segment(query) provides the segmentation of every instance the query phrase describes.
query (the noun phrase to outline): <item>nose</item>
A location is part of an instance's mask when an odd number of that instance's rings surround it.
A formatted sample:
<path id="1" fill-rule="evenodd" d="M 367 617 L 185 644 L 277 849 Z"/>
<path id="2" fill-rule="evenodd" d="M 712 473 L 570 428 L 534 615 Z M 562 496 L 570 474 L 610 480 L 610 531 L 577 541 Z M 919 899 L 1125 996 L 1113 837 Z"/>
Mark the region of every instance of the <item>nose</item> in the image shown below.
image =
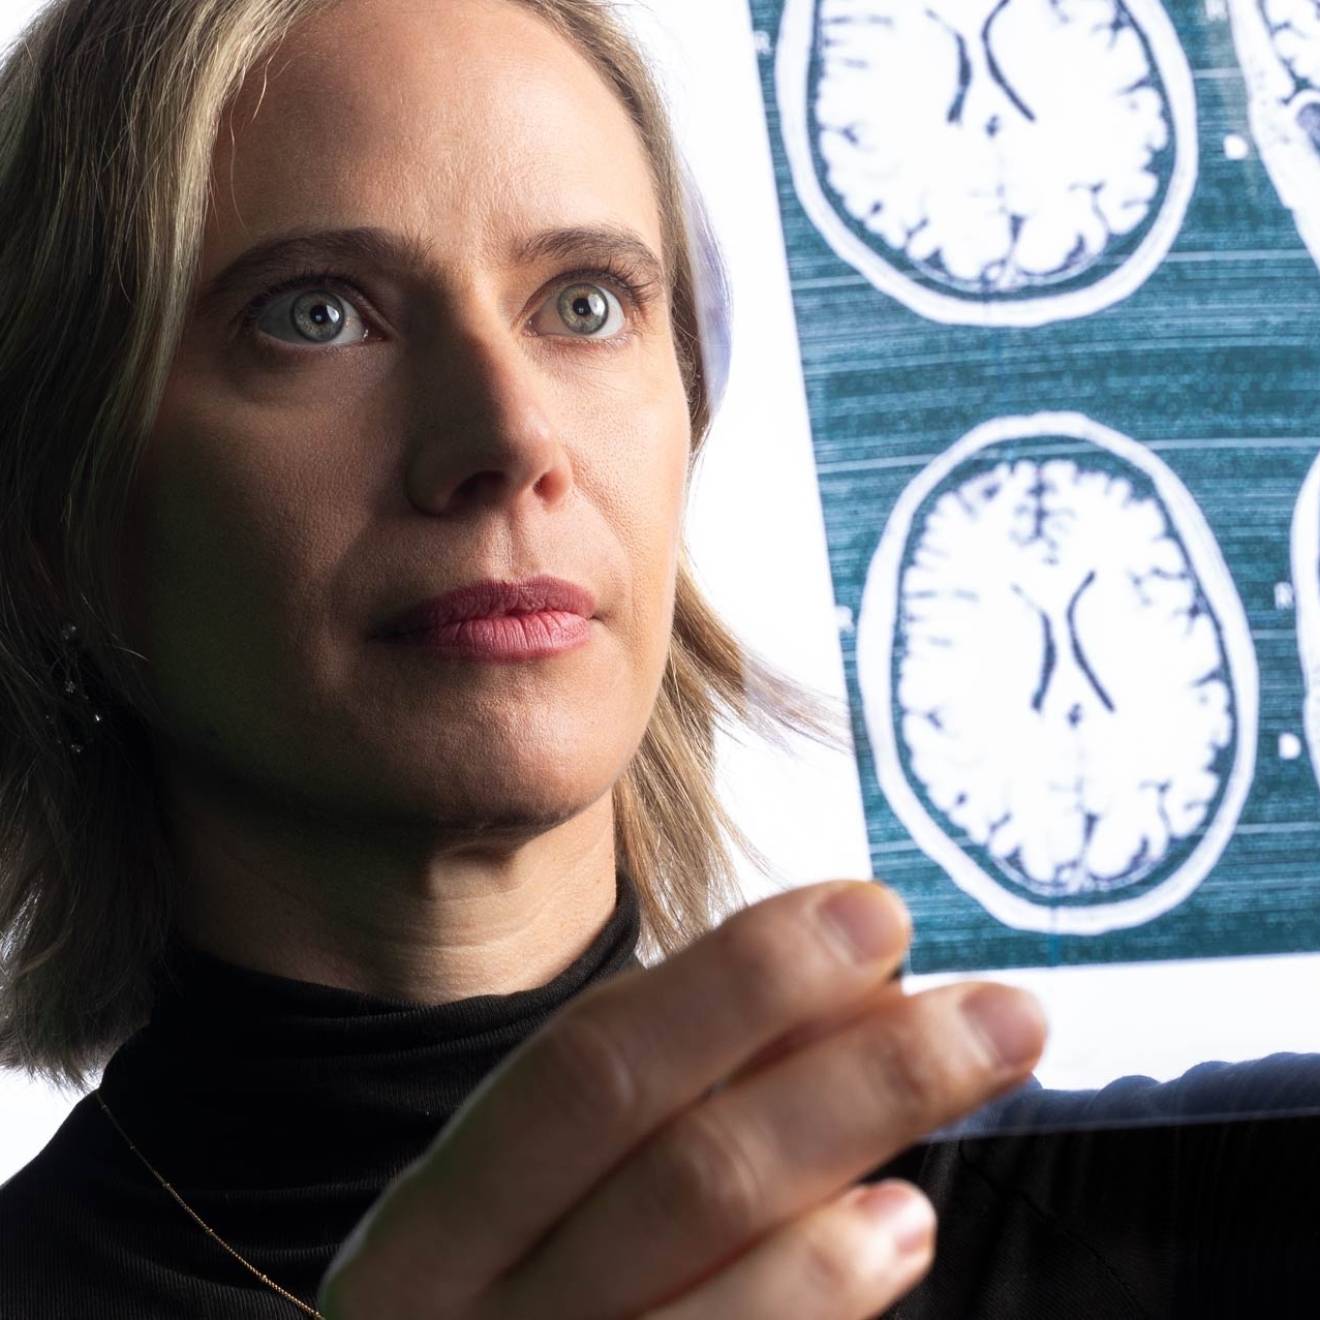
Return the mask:
<path id="1" fill-rule="evenodd" d="M 419 389 L 420 406 L 413 418 L 414 439 L 409 449 L 406 475 L 407 495 L 414 506 L 427 513 L 454 513 L 464 503 L 485 500 L 513 500 L 530 488 L 547 498 L 557 498 L 569 484 L 568 462 L 552 419 L 549 383 L 529 355 L 506 332 L 469 329 L 452 331 L 443 349 L 443 363 Z"/>

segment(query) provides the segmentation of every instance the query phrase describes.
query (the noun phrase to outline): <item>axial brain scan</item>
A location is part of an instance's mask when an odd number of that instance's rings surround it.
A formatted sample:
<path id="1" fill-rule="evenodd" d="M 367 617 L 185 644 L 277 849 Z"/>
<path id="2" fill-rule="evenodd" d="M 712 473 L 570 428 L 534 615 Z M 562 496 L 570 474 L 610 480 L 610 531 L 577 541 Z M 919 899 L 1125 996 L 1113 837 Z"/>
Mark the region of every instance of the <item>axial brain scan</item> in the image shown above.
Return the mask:
<path id="1" fill-rule="evenodd" d="M 1320 0 L 1231 0 L 1230 11 L 1234 43 L 1248 91 L 1248 115 L 1254 140 L 1281 201 L 1293 214 L 1297 228 L 1313 259 L 1320 265 Z"/>
<path id="2" fill-rule="evenodd" d="M 1191 74 L 1175 32 L 1157 0 L 789 0 L 784 12 L 776 73 L 786 147 L 797 191 L 817 228 L 836 251 L 883 291 L 935 321 L 989 325 L 1032 325 L 1093 313 L 1134 292 L 1163 259 L 1181 225 L 1196 179 L 1196 105 Z"/>
<path id="3" fill-rule="evenodd" d="M 1185 898 L 1213 864 L 1237 821 L 1254 765 L 1258 673 L 1245 614 L 1214 537 L 1196 504 L 1171 470 L 1143 446 L 1078 414 L 1046 414 L 991 422 L 965 437 L 911 485 L 894 508 L 868 574 L 858 626 L 858 677 L 882 790 L 919 845 L 999 920 L 1024 929 L 1096 933 L 1147 921 Z"/>

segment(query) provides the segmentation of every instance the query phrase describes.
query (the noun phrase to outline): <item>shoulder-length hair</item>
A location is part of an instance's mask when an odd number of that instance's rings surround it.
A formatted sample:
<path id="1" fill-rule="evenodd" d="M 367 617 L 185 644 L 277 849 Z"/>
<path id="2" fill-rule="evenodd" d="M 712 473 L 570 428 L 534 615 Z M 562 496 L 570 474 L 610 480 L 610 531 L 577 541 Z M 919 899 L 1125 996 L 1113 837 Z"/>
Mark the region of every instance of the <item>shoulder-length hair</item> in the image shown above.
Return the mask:
<path id="1" fill-rule="evenodd" d="M 139 660 L 124 642 L 114 562 L 136 467 L 155 417 L 193 295 L 219 125 L 248 72 L 270 58 L 296 22 L 337 0 L 54 0 L 8 50 L 0 75 L 0 389 L 0 802 L 0 1064 L 78 1091 L 150 1014 L 163 955 L 174 931 L 176 885 L 156 790 L 148 733 L 160 716 Z M 678 571 L 671 645 L 660 691 L 640 749 L 612 791 L 617 864 L 636 884 L 643 922 L 638 954 L 645 964 L 670 955 L 712 928 L 714 912 L 737 906 L 736 873 L 721 830 L 769 876 L 772 869 L 723 808 L 714 791 L 714 724 L 747 724 L 787 748 L 780 726 L 846 749 L 846 722 L 812 693 L 755 659 L 718 618 L 696 587 L 684 547 Z M 650 159 L 663 215 L 676 347 L 689 402 L 694 464 L 708 435 L 727 324 L 727 294 L 716 250 L 679 160 L 661 95 L 634 43 L 599 0 L 512 0 L 534 11 L 583 51 L 628 109 Z M 77 671 L 70 674 L 63 625 L 76 625 Z"/>

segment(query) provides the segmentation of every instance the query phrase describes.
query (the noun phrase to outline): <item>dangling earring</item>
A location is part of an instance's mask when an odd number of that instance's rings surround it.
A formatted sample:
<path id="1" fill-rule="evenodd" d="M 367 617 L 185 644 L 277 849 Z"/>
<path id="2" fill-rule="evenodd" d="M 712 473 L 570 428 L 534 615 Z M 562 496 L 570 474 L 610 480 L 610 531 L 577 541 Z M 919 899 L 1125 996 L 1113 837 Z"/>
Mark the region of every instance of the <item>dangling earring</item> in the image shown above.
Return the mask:
<path id="1" fill-rule="evenodd" d="M 103 715 L 92 707 L 82 682 L 79 665 L 78 644 L 79 630 L 76 624 L 67 621 L 60 627 L 61 652 L 59 686 L 62 699 L 76 699 L 82 708 L 71 717 L 77 728 L 75 735 L 67 741 L 61 737 L 57 741 L 75 756 L 83 752 L 88 741 L 95 736 L 103 722 Z M 47 713 L 46 722 L 54 727 L 57 723 L 56 717 Z"/>

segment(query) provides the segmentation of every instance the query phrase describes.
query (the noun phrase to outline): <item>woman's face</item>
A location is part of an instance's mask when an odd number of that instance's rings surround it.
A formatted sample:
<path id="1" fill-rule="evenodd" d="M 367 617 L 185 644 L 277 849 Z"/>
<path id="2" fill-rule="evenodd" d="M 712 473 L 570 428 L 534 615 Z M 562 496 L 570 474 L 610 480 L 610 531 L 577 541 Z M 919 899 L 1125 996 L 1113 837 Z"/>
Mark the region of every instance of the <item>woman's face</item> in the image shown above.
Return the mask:
<path id="1" fill-rule="evenodd" d="M 167 780 L 321 817 L 532 834 L 602 801 L 641 743 L 662 679 L 670 632 L 691 432 L 661 271 L 662 225 L 646 155 L 626 111 L 585 58 L 530 12 L 506 0 L 449 0 L 444 4 L 347 0 L 298 28 L 263 73 L 254 73 L 219 136 L 198 290 L 205 290 L 247 252 L 297 232 L 376 230 L 375 254 L 314 244 L 223 281 L 193 312 L 140 475 L 126 565 L 131 641 L 145 655 L 167 719 L 158 747 Z M 399 610 L 479 579 L 520 580 L 546 572 L 590 588 L 598 604 L 585 647 L 528 663 L 492 664 L 372 639 Z M 609 315 L 569 324 L 559 305 L 562 291 L 586 283 Z M 256 307 L 269 287 L 293 277 L 297 284 Z"/>

